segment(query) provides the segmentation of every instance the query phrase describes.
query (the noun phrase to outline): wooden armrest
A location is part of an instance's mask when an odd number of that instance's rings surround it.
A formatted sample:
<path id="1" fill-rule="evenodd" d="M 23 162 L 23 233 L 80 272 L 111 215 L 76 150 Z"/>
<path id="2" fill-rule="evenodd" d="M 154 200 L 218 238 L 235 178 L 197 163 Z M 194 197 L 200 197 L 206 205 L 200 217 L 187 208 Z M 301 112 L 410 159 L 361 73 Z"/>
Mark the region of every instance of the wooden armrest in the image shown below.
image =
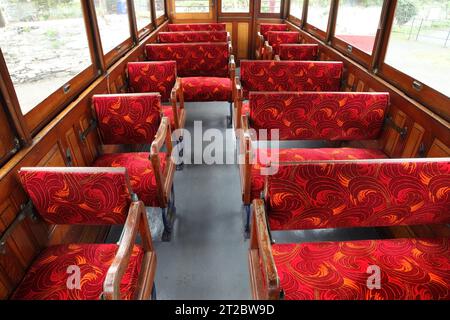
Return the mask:
<path id="1" fill-rule="evenodd" d="M 264 50 L 263 59 L 266 60 L 270 60 L 272 59 L 273 51 L 273 47 L 267 42 L 269 41 L 265 41 L 264 46 Z"/>
<path id="2" fill-rule="evenodd" d="M 242 108 L 243 96 L 243 90 L 241 82 L 239 77 L 235 77 L 233 90 L 234 96 L 234 108 L 233 113 L 234 111 L 234 117 L 235 129 L 239 129 L 241 126 L 240 121 L 241 123 L 241 116 L 240 116 Z"/>
<path id="3" fill-rule="evenodd" d="M 256 59 L 261 59 L 261 53 L 264 42 L 264 38 L 260 32 L 257 33 L 255 44 L 256 46 Z"/>
<path id="4" fill-rule="evenodd" d="M 240 159 L 241 182 L 242 190 L 242 199 L 244 203 L 250 205 L 251 201 L 251 175 L 253 163 L 252 144 L 252 140 L 250 132 L 247 130 L 240 129 L 241 134 L 239 138 L 240 150 L 241 155 L 244 157 Z"/>
<path id="5" fill-rule="evenodd" d="M 175 128 L 171 128 L 174 129 L 180 129 L 181 125 L 181 121 L 180 119 L 181 113 L 181 109 L 184 109 L 184 97 L 182 87 L 181 78 L 177 78 L 173 88 L 172 89 L 170 98 L 171 100 L 172 107 L 172 111 L 174 115 Z"/>
<path id="6" fill-rule="evenodd" d="M 167 117 L 163 117 L 159 128 L 154 140 L 151 145 L 150 156 L 155 176 L 157 186 L 159 203 L 162 208 L 167 206 L 173 179 L 175 165 L 172 159 L 172 141 L 170 123 L 169 119 Z M 162 173 L 159 155 L 161 148 L 166 144 L 166 164 L 164 172 Z"/>
<path id="7" fill-rule="evenodd" d="M 234 101 L 235 93 L 234 89 L 233 89 L 235 85 L 234 84 L 236 76 L 236 65 L 234 55 L 230 55 L 229 63 L 229 67 L 230 77 L 232 88 L 232 102 Z"/>
<path id="8" fill-rule="evenodd" d="M 103 286 L 103 297 L 108 300 L 120 300 L 120 285 L 124 274 L 128 267 L 129 262 L 136 240 L 138 232 L 141 234 L 143 248 L 146 253 L 154 251 L 151 238 L 145 211 L 145 207 L 142 201 L 133 201 L 130 206 L 126 222 L 125 223 L 123 236 L 119 244 L 119 247 L 112 263 L 107 272 Z M 149 284 L 152 285 L 153 281 Z"/>
<path id="9" fill-rule="evenodd" d="M 268 227 L 264 203 L 263 199 L 255 199 L 253 202 L 253 210 L 251 228 L 251 232 L 250 249 L 257 250 L 261 263 L 261 267 L 264 272 L 262 280 L 266 283 L 264 287 L 266 292 L 262 292 L 260 296 L 264 299 L 276 300 L 280 299 L 280 283 L 275 263 L 272 252 L 271 241 L 268 232 Z"/>

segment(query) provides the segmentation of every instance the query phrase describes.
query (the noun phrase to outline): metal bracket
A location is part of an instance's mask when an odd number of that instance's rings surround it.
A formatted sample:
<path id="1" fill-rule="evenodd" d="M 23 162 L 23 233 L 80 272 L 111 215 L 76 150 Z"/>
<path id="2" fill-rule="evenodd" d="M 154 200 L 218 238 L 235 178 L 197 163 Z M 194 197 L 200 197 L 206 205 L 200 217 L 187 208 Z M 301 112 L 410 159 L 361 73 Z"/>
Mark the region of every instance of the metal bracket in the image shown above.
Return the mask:
<path id="1" fill-rule="evenodd" d="M 83 131 L 79 131 L 79 137 L 82 142 L 86 142 L 85 141 L 88 135 L 93 129 L 97 127 L 97 123 L 95 119 L 91 119 L 87 128 Z"/>
<path id="2" fill-rule="evenodd" d="M 73 159 L 71 151 L 72 150 L 68 147 L 66 150 L 65 154 L 66 160 L 66 162 L 67 166 L 72 167 L 73 165 Z"/>
<path id="3" fill-rule="evenodd" d="M 13 156 L 15 154 L 20 150 L 20 142 L 18 138 L 14 138 L 13 142 L 14 144 L 12 149 L 10 150 L 9 151 L 6 156 L 7 157 Z"/>
<path id="4" fill-rule="evenodd" d="M 419 146 L 418 153 L 419 157 L 423 158 L 424 157 L 425 157 L 426 152 L 426 148 L 424 143 L 422 142 Z"/>
<path id="5" fill-rule="evenodd" d="M 394 121 L 390 115 L 389 117 L 385 118 L 385 126 L 387 125 L 399 133 L 399 134 L 402 139 L 406 138 L 408 132 L 408 128 L 406 127 L 402 128 L 397 125 Z"/>
<path id="6" fill-rule="evenodd" d="M 33 204 L 31 200 L 30 200 L 26 203 L 21 205 L 20 208 L 21 209 L 19 213 L 14 220 L 11 225 L 7 228 L 3 234 L 0 239 L 0 254 L 2 255 L 6 254 L 6 246 L 7 240 L 10 235 L 18 225 L 21 221 L 23 221 L 28 215 L 33 221 L 37 221 L 37 216 L 34 210 Z"/>

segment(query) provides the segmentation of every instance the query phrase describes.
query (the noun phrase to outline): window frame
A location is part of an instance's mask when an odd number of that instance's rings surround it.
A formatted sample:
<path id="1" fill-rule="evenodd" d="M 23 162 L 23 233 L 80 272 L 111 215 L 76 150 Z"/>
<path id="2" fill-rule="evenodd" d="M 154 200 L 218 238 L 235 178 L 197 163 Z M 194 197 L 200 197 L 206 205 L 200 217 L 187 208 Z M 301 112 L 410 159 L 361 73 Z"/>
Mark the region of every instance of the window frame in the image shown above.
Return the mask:
<path id="1" fill-rule="evenodd" d="M 379 60 L 373 62 L 374 70 L 372 71 L 383 79 L 397 87 L 407 95 L 425 106 L 431 111 L 435 113 L 444 119 L 450 122 L 450 110 L 446 109 L 449 104 L 449 99 L 446 95 L 405 73 L 386 63 L 385 60 L 395 16 L 396 2 L 394 1 L 385 0 L 385 3 L 389 1 L 389 6 L 386 18 L 386 26 L 383 34 L 383 38 L 380 46 Z M 416 81 L 422 87 L 418 90 L 415 85 Z"/>
<path id="2" fill-rule="evenodd" d="M 337 18 L 339 14 L 339 1 L 336 1 L 336 15 L 333 24 L 333 34 L 329 36 L 331 36 L 331 46 L 346 56 L 351 58 L 365 67 L 370 68 L 374 56 L 377 49 L 377 44 L 379 43 L 380 33 L 380 24 L 382 23 L 386 8 L 386 2 L 387 1 L 383 0 L 383 4 L 381 9 L 380 16 L 377 29 L 375 34 L 374 45 L 370 54 L 358 48 L 342 39 L 335 36 L 335 30 L 337 22 Z"/>
<path id="3" fill-rule="evenodd" d="M 308 22 L 309 6 L 309 0 L 304 0 L 307 4 L 306 16 L 304 13 L 304 28 L 305 30 L 318 38 L 323 41 L 326 41 L 330 34 L 330 25 L 332 24 L 333 16 L 332 11 L 333 13 L 333 7 L 336 3 L 336 1 L 335 0 L 331 0 L 330 3 L 329 13 L 328 17 L 327 26 L 326 30 L 322 30 Z M 334 29 L 334 26 L 331 28 Z"/>
<path id="4" fill-rule="evenodd" d="M 133 10 L 134 18 L 136 21 L 137 39 L 140 40 L 142 39 L 154 30 L 153 15 L 152 10 L 153 12 L 153 6 L 152 1 L 148 0 L 147 0 L 149 3 L 149 7 L 150 19 L 149 23 L 140 29 L 139 28 L 137 24 L 137 15 L 136 17 L 137 12 L 135 7 L 134 4 L 134 0 L 132 0 L 133 6 Z"/>
<path id="5" fill-rule="evenodd" d="M 395 15 L 395 10 L 396 1 L 390 0 L 384 0 L 374 44 L 371 56 L 368 54 L 353 46 L 352 53 L 348 52 L 347 47 L 348 43 L 334 36 L 334 29 L 336 25 L 336 13 L 331 20 L 332 11 L 330 7 L 330 17 L 328 27 L 333 29 L 326 32 L 315 32 L 307 22 L 308 6 L 305 5 L 303 13 L 303 20 L 293 19 L 290 14 L 287 20 L 295 26 L 317 38 L 327 45 L 348 57 L 357 63 L 361 64 L 368 72 L 378 76 L 385 81 L 391 84 L 422 105 L 432 112 L 441 117 L 446 121 L 450 121 L 450 109 L 448 111 L 449 99 L 446 95 L 401 71 L 385 63 L 385 59 Z M 422 85 L 420 91 L 414 88 L 415 80 Z M 331 4 L 335 3 L 338 4 L 338 0 L 332 0 Z M 309 4 L 309 0 L 305 0 L 305 4 Z M 329 38 L 327 42 L 327 35 Z"/>
<path id="6" fill-rule="evenodd" d="M 303 22 L 305 19 L 305 11 L 308 4 L 308 0 L 303 0 L 302 16 L 300 17 L 293 16 L 291 13 L 291 4 L 292 4 L 291 0 L 289 2 L 289 4 L 287 16 L 287 20 L 288 20 L 299 26 L 303 26 Z"/>
<path id="7" fill-rule="evenodd" d="M 255 13 L 259 18 L 282 18 L 283 14 L 283 11 L 287 0 L 280 0 L 280 11 L 277 13 L 265 13 L 261 12 L 261 1 L 263 0 L 257 0 L 259 1 L 254 1 L 256 2 Z"/>
<path id="8" fill-rule="evenodd" d="M 224 0 L 218 0 L 217 2 L 218 10 L 218 14 L 223 17 L 223 16 L 230 17 L 242 17 L 240 16 L 246 17 L 251 16 L 254 11 L 255 3 L 255 1 L 253 1 L 249 0 L 249 11 L 247 12 L 223 12 L 222 9 L 222 1 Z"/>
<path id="9" fill-rule="evenodd" d="M 167 18 L 168 17 L 167 6 L 167 1 L 163 0 L 164 6 L 164 14 L 158 17 L 155 15 L 157 14 L 156 7 L 156 2 L 155 0 L 151 0 L 152 11 L 153 11 L 152 15 L 154 22 L 155 28 L 162 24 Z"/>

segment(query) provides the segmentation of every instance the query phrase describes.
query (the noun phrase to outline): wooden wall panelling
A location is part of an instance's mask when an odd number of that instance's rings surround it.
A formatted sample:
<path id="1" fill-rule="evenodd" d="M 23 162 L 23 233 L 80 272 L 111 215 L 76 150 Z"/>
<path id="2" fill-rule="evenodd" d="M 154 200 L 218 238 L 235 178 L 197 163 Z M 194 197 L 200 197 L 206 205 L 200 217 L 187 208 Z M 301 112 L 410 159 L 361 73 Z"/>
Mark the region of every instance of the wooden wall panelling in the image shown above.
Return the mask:
<path id="1" fill-rule="evenodd" d="M 430 148 L 429 149 L 427 156 L 430 157 L 450 157 L 450 148 L 437 138 L 435 138 Z"/>

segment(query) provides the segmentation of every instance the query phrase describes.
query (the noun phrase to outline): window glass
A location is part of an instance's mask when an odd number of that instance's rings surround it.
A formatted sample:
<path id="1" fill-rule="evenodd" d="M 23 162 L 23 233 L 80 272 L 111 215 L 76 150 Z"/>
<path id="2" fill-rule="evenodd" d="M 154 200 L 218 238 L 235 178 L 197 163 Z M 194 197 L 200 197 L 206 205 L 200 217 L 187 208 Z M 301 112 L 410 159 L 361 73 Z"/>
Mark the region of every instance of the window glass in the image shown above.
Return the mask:
<path id="1" fill-rule="evenodd" d="M 250 5 L 249 0 L 222 0 L 221 3 L 221 11 L 225 13 L 240 13 L 238 12 L 248 13 L 250 10 Z"/>
<path id="2" fill-rule="evenodd" d="M 290 15 L 291 15 L 299 19 L 302 19 L 303 8 L 304 0 L 291 0 L 290 5 Z"/>
<path id="3" fill-rule="evenodd" d="M 164 15 L 165 15 L 165 7 L 164 0 L 155 0 L 156 14 L 156 18 L 158 18 Z"/>
<path id="4" fill-rule="evenodd" d="M 0 45 L 19 100 L 22 111 L 25 114 L 91 64 L 90 54 L 80 0 L 48 1 L 30 1 L 0 0 Z"/>
<path id="5" fill-rule="evenodd" d="M 150 1 L 148 0 L 134 0 L 134 4 L 136 17 L 138 31 L 142 29 L 151 23 L 151 16 Z"/>
<path id="6" fill-rule="evenodd" d="M 130 30 L 127 5 L 126 0 L 94 0 L 96 13 L 98 22 L 103 50 L 105 54 L 107 53 L 116 47 L 121 43 L 130 37 Z"/>
<path id="7" fill-rule="evenodd" d="M 309 0 L 307 19 L 307 22 L 311 25 L 323 31 L 327 31 L 327 26 L 331 3 L 331 0 Z"/>
<path id="8" fill-rule="evenodd" d="M 175 0 L 175 12 L 178 13 L 208 13 L 209 11 L 209 4 L 210 0 Z"/>
<path id="9" fill-rule="evenodd" d="M 280 13 L 281 7 L 281 0 L 261 0 L 260 8 L 260 12 L 263 13 Z"/>
<path id="10" fill-rule="evenodd" d="M 339 3 L 337 19 L 336 23 L 335 36 L 353 46 L 371 55 L 383 5 L 383 0 L 362 0 L 358 1 L 350 0 L 340 0 Z"/>
<path id="11" fill-rule="evenodd" d="M 450 71 L 450 20 L 449 9 L 447 1 L 417 0 L 399 0 L 396 9 L 394 22 L 388 48 L 385 59 L 385 63 L 407 74 L 417 80 L 439 91 L 450 97 L 450 83 L 449 79 Z"/>

